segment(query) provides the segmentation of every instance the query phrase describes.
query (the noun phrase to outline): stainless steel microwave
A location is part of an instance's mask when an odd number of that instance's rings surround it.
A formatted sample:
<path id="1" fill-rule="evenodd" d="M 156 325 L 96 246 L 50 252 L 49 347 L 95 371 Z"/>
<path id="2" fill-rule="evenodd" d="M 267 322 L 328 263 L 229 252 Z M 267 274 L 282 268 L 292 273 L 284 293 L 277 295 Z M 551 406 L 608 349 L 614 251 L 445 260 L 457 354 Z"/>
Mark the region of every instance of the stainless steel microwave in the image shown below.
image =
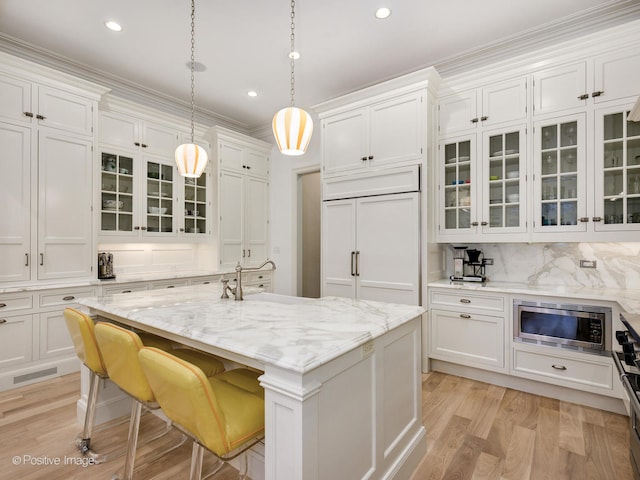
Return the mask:
<path id="1" fill-rule="evenodd" d="M 599 352 L 604 352 L 610 348 L 611 323 L 612 311 L 610 307 L 593 306 L 589 305 L 559 304 L 521 300 L 514 300 L 514 339 L 525 342 L 543 344 L 559 345 L 576 349 Z"/>

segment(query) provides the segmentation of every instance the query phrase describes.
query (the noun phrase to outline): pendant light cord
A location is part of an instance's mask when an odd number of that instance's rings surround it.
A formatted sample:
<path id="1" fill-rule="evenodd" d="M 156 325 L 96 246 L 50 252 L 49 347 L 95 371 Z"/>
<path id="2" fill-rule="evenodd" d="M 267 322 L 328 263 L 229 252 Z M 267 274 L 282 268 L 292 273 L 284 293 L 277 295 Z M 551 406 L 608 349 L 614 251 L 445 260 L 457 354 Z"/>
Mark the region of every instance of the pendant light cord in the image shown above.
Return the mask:
<path id="1" fill-rule="evenodd" d="M 195 107 L 194 98 L 194 82 L 195 60 L 195 54 L 194 56 L 195 48 L 195 0 L 192 0 L 191 3 L 191 115 L 190 119 L 191 135 L 191 144 L 194 144 L 194 111 Z"/>
<path id="2" fill-rule="evenodd" d="M 291 103 L 291 107 L 295 107 L 294 95 L 295 97 L 295 73 L 294 75 L 295 63 L 294 55 L 295 49 L 295 0 L 291 0 L 291 22 L 290 26 L 291 30 L 290 39 L 291 43 L 290 50 L 290 66 L 291 72 L 290 85 Z"/>

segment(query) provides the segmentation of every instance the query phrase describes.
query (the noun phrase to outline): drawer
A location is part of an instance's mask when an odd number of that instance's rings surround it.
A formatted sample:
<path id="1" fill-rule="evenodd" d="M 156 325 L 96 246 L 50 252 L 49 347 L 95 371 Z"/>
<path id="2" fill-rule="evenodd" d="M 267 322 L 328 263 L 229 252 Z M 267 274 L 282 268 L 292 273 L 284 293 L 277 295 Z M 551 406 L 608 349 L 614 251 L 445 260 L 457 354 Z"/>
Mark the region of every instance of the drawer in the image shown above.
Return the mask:
<path id="1" fill-rule="evenodd" d="M 148 290 L 148 285 L 145 283 L 132 283 L 130 284 L 123 284 L 106 286 L 102 287 L 102 295 L 110 295 L 122 293 L 128 293 L 135 292 L 144 291 Z"/>
<path id="2" fill-rule="evenodd" d="M 430 304 L 433 306 L 445 306 L 475 310 L 479 309 L 497 312 L 504 312 L 505 304 L 505 296 L 501 295 L 479 294 L 477 292 L 454 290 L 430 290 Z"/>
<path id="3" fill-rule="evenodd" d="M 213 276 L 209 276 L 197 277 L 190 279 L 189 283 L 192 285 L 213 284 L 219 284 L 222 277 L 221 275 L 217 275 Z"/>
<path id="4" fill-rule="evenodd" d="M 153 289 L 174 288 L 186 286 L 188 285 L 188 279 L 176 279 L 164 281 L 154 282 L 150 284 L 149 289 Z"/>
<path id="5" fill-rule="evenodd" d="M 243 282 L 253 285 L 272 281 L 271 280 L 271 272 L 249 272 L 243 275 Z"/>
<path id="6" fill-rule="evenodd" d="M 578 386 L 586 386 L 609 390 L 613 389 L 613 365 L 609 363 L 599 362 L 586 359 L 575 359 L 551 353 L 535 352 L 515 348 L 513 368 L 516 374 L 520 373 L 531 374 L 561 381 L 563 382 L 552 382 L 561 384 L 564 382 L 576 384 L 572 388 L 581 388 Z"/>
<path id="7" fill-rule="evenodd" d="M 25 310 L 33 308 L 33 293 L 17 293 L 13 294 L 6 294 L 0 295 L 0 316 L 7 312 L 10 312 L 18 310 Z"/>
<path id="8" fill-rule="evenodd" d="M 39 303 L 40 307 L 45 307 L 65 305 L 75 303 L 79 298 L 83 297 L 94 296 L 96 290 L 92 287 L 87 287 L 85 288 L 80 288 L 58 289 L 40 293 L 40 298 Z"/>

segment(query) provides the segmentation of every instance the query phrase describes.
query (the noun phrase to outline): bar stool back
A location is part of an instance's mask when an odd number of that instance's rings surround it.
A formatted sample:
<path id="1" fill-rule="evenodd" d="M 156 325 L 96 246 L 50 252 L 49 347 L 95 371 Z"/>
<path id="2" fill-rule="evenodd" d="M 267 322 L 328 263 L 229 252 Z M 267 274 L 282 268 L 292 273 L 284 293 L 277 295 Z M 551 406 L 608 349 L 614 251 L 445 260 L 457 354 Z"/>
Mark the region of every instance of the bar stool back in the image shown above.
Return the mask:
<path id="1" fill-rule="evenodd" d="M 165 415 L 174 422 L 174 426 L 191 436 L 194 440 L 190 479 L 201 479 L 202 459 L 204 448 L 210 451 L 224 463 L 244 452 L 264 437 L 264 391 L 257 380 L 258 374 L 245 369 L 231 370 L 209 378 L 198 367 L 159 349 L 146 347 L 139 351 L 140 362 L 153 392 Z"/>

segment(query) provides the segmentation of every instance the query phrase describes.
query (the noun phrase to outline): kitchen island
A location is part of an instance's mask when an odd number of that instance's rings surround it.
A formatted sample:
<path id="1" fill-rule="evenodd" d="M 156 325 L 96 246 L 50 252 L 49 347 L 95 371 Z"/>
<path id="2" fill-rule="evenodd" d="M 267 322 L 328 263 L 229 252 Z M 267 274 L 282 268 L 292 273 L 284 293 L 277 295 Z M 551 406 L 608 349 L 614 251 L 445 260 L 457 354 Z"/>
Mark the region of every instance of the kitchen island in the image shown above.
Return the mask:
<path id="1" fill-rule="evenodd" d="M 245 300 L 220 299 L 220 285 L 202 285 L 159 291 L 136 292 L 102 297 L 85 298 L 78 301 L 101 319 L 114 321 L 162 336 L 180 343 L 263 371 L 260 381 L 265 390 L 265 425 L 264 474 L 254 465 L 251 477 L 271 480 L 374 479 L 408 478 L 426 451 L 426 437 L 422 422 L 420 356 L 422 307 L 331 297 L 311 299 L 245 291 Z"/>

